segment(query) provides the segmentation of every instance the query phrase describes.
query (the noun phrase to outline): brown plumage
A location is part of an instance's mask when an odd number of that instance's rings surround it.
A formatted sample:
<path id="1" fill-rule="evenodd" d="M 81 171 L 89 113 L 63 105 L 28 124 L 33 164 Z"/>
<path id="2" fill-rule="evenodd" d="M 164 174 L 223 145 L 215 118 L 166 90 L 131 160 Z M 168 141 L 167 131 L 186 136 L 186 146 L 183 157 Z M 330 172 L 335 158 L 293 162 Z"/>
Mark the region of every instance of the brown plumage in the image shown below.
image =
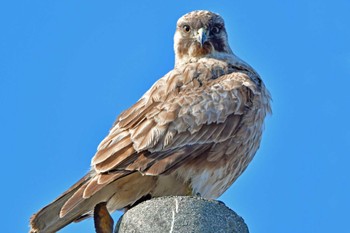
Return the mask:
<path id="1" fill-rule="evenodd" d="M 176 59 L 175 68 L 159 80 L 145 93 L 141 99 L 130 108 L 120 114 L 109 134 L 100 144 L 91 164 L 91 171 L 76 184 L 54 201 L 31 217 L 31 232 L 55 232 L 71 222 L 80 220 L 92 214 L 96 205 L 104 202 L 109 212 L 130 207 L 146 197 L 154 197 L 170 195 L 200 195 L 206 198 L 217 198 L 232 184 L 245 169 L 257 151 L 261 140 L 264 118 L 270 111 L 270 96 L 258 74 L 246 63 L 233 54 L 229 46 L 223 19 L 218 15 L 208 11 L 195 11 L 185 15 L 178 20 L 174 41 Z"/>

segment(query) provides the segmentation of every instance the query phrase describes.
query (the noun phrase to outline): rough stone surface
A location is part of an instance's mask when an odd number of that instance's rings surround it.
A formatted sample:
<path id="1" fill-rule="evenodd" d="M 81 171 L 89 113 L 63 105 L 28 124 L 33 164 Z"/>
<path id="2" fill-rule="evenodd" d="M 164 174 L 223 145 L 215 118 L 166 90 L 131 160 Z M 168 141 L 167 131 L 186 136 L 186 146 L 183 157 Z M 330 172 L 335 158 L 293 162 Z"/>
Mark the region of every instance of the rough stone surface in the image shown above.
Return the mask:
<path id="1" fill-rule="evenodd" d="M 131 209 L 125 213 L 116 225 L 115 233 L 215 233 L 249 233 L 248 228 L 243 219 L 227 207 L 221 202 L 213 200 L 208 200 L 198 197 L 172 196 L 174 197 L 164 197 L 152 199 L 144 202 Z"/>

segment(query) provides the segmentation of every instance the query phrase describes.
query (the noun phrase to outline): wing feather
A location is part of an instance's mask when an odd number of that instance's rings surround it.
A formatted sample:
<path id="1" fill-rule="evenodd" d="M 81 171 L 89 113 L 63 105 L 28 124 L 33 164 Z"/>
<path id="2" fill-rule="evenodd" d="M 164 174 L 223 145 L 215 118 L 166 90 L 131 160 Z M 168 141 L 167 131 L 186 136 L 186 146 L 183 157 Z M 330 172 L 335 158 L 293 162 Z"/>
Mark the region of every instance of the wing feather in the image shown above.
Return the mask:
<path id="1" fill-rule="evenodd" d="M 124 151 L 128 150 L 132 145 L 132 141 L 128 134 L 127 136 L 126 136 L 122 139 L 120 139 L 117 143 L 113 143 L 113 139 L 110 140 L 111 145 L 100 149 L 93 158 L 92 163 L 100 163 L 104 161 L 110 157 L 112 155 L 120 157 L 119 159 L 123 159 L 123 155 Z M 118 152 L 118 156 L 117 154 Z"/>
<path id="2" fill-rule="evenodd" d="M 120 178 L 126 175 L 126 173 L 124 172 L 115 172 L 117 173 L 105 174 L 99 174 L 92 179 L 89 183 L 84 190 L 83 194 L 83 198 L 85 198 L 85 199 L 90 197 L 94 194 L 102 189 L 105 185 L 110 183 L 115 180 Z"/>
<path id="3" fill-rule="evenodd" d="M 102 162 L 98 163 L 95 165 L 95 169 L 100 173 L 106 172 L 115 169 L 117 165 L 127 159 L 130 159 L 131 156 L 135 154 L 135 152 L 136 152 L 132 146 L 129 147 L 125 148 L 124 148 L 120 151 L 118 151 L 118 153 L 113 154 L 107 158 L 107 159 Z"/>

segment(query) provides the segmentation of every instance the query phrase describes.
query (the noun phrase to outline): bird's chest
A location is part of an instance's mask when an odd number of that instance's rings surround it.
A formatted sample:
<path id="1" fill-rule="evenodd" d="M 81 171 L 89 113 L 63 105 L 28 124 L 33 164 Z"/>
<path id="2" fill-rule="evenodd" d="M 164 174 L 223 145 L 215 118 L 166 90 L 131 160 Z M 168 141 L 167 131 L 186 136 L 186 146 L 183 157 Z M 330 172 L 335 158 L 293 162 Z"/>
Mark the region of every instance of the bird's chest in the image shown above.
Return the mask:
<path id="1" fill-rule="evenodd" d="M 177 176 L 184 181 L 189 184 L 192 190 L 192 195 L 199 195 L 205 198 L 213 199 L 218 198 L 232 183 L 233 178 L 234 180 L 234 175 L 228 170 L 230 170 L 228 165 L 216 166 L 212 164 L 210 166 L 206 165 L 200 165 L 203 163 L 200 163 L 196 166 L 191 166 L 191 165 L 183 167 L 177 171 Z"/>

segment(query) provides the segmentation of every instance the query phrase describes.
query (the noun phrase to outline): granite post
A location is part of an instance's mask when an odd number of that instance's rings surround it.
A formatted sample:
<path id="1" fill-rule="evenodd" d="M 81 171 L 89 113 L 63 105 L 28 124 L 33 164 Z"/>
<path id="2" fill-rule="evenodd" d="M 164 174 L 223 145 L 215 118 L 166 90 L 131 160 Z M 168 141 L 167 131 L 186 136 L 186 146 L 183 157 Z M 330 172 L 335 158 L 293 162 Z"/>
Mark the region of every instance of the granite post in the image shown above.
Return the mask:
<path id="1" fill-rule="evenodd" d="M 248 228 L 243 219 L 230 209 L 223 203 L 215 200 L 209 200 L 198 197 L 178 196 L 172 196 L 170 197 L 163 197 L 151 199 L 140 204 L 127 211 L 119 220 L 116 226 L 114 233 L 249 233 Z"/>

